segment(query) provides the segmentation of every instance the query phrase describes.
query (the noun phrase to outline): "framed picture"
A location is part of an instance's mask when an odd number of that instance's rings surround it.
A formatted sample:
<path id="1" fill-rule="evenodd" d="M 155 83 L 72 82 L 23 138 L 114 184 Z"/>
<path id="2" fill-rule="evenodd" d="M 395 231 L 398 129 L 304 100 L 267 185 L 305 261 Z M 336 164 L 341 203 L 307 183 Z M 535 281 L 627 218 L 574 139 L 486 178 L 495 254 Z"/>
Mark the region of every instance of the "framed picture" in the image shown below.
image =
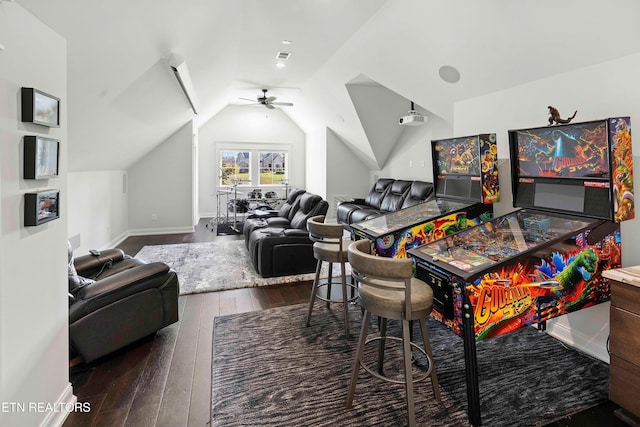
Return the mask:
<path id="1" fill-rule="evenodd" d="M 27 122 L 50 127 L 60 127 L 60 99 L 54 96 L 48 94 L 37 89 L 21 87 L 22 101 L 22 122 Z"/>
<path id="2" fill-rule="evenodd" d="M 60 143 L 58 140 L 36 136 L 28 135 L 24 137 L 24 179 L 43 179 L 52 178 L 58 176 L 59 152 Z"/>
<path id="3" fill-rule="evenodd" d="M 33 193 L 26 193 L 25 197 L 24 226 L 36 226 L 60 218 L 60 191 L 56 189 L 46 190 Z"/>

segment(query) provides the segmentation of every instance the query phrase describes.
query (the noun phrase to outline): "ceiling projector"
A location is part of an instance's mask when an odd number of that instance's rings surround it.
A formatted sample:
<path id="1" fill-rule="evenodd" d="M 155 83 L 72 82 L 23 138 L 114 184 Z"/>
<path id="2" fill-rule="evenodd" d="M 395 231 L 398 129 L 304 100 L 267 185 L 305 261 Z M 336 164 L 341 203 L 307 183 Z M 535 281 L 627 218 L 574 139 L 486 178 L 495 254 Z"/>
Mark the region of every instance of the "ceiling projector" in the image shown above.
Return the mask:
<path id="1" fill-rule="evenodd" d="M 426 122 L 425 117 L 421 115 L 415 110 L 410 110 L 408 115 L 404 116 L 399 119 L 399 125 L 416 126 L 421 125 Z"/>

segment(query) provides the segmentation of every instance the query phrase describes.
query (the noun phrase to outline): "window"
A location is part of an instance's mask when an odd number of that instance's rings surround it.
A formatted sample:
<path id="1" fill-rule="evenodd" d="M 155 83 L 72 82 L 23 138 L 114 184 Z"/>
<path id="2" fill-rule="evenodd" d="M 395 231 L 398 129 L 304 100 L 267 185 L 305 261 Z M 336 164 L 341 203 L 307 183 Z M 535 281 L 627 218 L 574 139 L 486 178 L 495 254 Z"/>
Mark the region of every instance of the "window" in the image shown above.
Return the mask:
<path id="1" fill-rule="evenodd" d="M 287 184 L 290 171 L 289 167 L 290 155 L 289 146 L 282 144 L 271 144 L 267 146 L 261 146 L 255 143 L 222 143 L 222 147 L 216 151 L 217 163 L 217 187 L 230 187 L 236 184 L 245 187 L 279 187 Z"/>
<path id="2" fill-rule="evenodd" d="M 251 185 L 251 153 L 247 151 L 237 151 L 225 150 L 221 152 L 220 158 L 221 162 L 220 169 L 221 167 L 220 184 L 223 185 L 232 185 L 236 183 L 240 185 Z"/>
<path id="3" fill-rule="evenodd" d="M 285 152 L 259 152 L 259 185 L 283 185 L 287 178 L 287 162 L 286 158 L 287 156 Z"/>

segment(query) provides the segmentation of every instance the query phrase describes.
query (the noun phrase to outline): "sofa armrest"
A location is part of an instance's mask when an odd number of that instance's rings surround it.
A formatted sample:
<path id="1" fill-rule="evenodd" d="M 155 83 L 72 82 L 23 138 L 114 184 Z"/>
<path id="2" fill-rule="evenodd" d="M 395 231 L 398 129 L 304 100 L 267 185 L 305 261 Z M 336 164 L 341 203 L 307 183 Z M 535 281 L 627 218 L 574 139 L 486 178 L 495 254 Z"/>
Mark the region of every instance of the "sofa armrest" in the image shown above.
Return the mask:
<path id="1" fill-rule="evenodd" d="M 300 237 L 309 238 L 309 231 L 300 229 L 294 228 L 291 229 L 285 229 L 282 231 L 282 235 L 286 237 Z"/>
<path id="2" fill-rule="evenodd" d="M 128 269 L 109 277 L 92 283 L 79 289 L 74 296 L 73 306 L 80 305 L 84 305 L 85 309 L 81 311 L 93 311 L 112 302 L 123 299 L 129 296 L 149 289 L 160 288 L 166 283 L 170 272 L 176 275 L 166 264 L 159 262 L 154 262 L 138 266 L 139 267 Z M 72 317 L 73 307 L 70 307 L 70 317 Z"/>
<path id="3" fill-rule="evenodd" d="M 346 203 L 349 203 L 361 205 L 366 205 L 366 202 L 364 198 L 351 198 L 353 199 L 343 201 L 338 204 Z"/>
<path id="4" fill-rule="evenodd" d="M 266 210 L 256 209 L 251 215 L 247 216 L 246 220 L 247 219 L 264 219 L 278 216 L 278 211 L 276 210 Z"/>
<path id="5" fill-rule="evenodd" d="M 102 266 L 109 262 L 113 263 L 124 260 L 127 256 L 121 249 L 115 248 L 102 251 L 101 250 L 99 255 L 91 255 L 89 254 L 74 258 L 74 265 L 78 275 L 85 277 L 89 277 L 93 274 L 102 269 Z"/>
<path id="6" fill-rule="evenodd" d="M 272 227 L 287 227 L 291 224 L 290 223 L 289 219 L 277 216 L 275 217 L 267 218 L 266 221 L 267 226 Z"/>

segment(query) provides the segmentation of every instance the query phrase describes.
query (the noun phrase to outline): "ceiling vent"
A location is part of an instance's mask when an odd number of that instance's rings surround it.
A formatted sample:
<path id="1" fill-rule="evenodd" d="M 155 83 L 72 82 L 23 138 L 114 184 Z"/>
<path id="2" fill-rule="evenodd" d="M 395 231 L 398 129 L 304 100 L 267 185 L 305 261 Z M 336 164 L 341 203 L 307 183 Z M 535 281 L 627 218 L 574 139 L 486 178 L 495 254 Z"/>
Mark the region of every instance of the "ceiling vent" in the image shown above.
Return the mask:
<path id="1" fill-rule="evenodd" d="M 281 51 L 277 53 L 276 58 L 276 59 L 281 60 L 288 60 L 291 54 L 292 53 L 288 52 Z"/>

